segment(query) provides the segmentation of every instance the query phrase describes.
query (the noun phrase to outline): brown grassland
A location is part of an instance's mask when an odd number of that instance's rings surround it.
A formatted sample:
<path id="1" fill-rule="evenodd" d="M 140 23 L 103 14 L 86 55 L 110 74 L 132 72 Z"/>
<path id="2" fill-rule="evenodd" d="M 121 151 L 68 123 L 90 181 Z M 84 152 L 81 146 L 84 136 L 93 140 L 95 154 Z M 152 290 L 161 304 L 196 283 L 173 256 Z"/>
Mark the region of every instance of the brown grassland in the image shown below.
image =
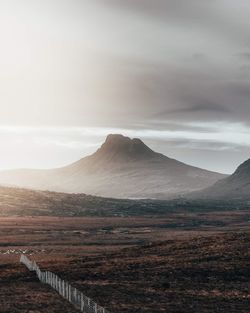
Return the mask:
<path id="1" fill-rule="evenodd" d="M 157 217 L 0 217 L 0 311 L 4 313 L 33 313 L 78 312 L 49 287 L 40 283 L 33 273 L 28 272 L 19 262 L 20 255 L 24 253 L 36 261 L 44 269 L 53 271 L 112 312 L 127 312 L 214 313 L 218 312 L 237 313 L 250 313 L 250 222 L 250 212 L 236 210 L 231 212 L 188 213 L 169 214 Z"/>

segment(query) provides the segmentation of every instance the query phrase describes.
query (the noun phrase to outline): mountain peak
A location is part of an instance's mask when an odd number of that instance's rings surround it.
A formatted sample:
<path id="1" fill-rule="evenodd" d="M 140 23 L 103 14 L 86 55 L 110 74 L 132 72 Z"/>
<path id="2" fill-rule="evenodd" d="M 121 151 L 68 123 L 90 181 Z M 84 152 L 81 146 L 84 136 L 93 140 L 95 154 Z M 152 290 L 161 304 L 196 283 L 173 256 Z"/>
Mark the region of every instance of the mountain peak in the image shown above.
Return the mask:
<path id="1" fill-rule="evenodd" d="M 127 159 L 131 159 L 146 158 L 151 157 L 156 155 L 157 154 L 146 145 L 140 139 L 136 138 L 131 139 L 131 138 L 124 136 L 120 134 L 111 134 L 109 135 L 108 135 L 104 143 L 101 147 L 97 152 L 98 154 L 103 156 L 105 155 L 109 155 L 110 157 L 114 157 Z"/>
<path id="2" fill-rule="evenodd" d="M 74 193 L 82 193 L 108 197 L 118 198 L 165 199 L 174 197 L 212 185 L 216 181 L 224 177 L 223 175 L 193 167 L 153 151 L 139 139 L 135 138 L 133 139 L 117 134 L 111 134 L 106 139 L 102 146 L 93 154 L 85 157 L 72 164 L 61 168 L 49 170 L 27 170 L 11 171 L 0 174 L 0 183 L 3 184 L 36 189 Z"/>

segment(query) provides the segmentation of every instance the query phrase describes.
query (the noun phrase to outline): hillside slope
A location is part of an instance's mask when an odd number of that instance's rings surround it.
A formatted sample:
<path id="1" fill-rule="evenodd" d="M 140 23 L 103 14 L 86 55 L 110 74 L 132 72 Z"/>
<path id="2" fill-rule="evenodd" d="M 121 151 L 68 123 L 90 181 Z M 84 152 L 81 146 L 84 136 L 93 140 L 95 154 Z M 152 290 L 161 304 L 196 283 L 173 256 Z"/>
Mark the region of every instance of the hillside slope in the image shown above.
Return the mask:
<path id="1" fill-rule="evenodd" d="M 189 194 L 189 198 L 205 199 L 209 199 L 228 200 L 228 199 L 235 200 L 250 200 L 250 158 L 248 160 L 241 164 L 232 175 L 224 179 L 220 180 L 213 185 L 203 190 Z"/>
<path id="2" fill-rule="evenodd" d="M 153 198 L 164 199 L 207 187 L 226 176 L 221 174 L 190 166 L 176 160 L 155 152 L 148 147 L 139 139 L 132 139 L 119 135 L 109 135 L 103 145 L 92 155 L 84 158 L 68 166 L 62 168 L 49 170 L 19 170 L 0 172 L 0 183 L 4 185 L 17 186 L 34 189 L 55 191 L 73 193 L 84 193 L 106 197 L 123 198 Z"/>

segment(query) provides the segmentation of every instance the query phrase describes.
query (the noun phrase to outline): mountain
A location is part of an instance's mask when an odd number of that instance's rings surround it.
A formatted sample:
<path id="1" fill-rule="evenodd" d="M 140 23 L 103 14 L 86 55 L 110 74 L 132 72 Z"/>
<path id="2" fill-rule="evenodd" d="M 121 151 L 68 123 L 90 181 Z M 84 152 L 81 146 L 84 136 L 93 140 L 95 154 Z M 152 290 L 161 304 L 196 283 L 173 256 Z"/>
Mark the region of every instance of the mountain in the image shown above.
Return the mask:
<path id="1" fill-rule="evenodd" d="M 103 145 L 93 154 L 63 168 L 47 170 L 16 170 L 0 172 L 0 184 L 30 188 L 34 189 L 55 191 L 73 193 L 84 193 L 106 197 L 125 198 L 153 198 L 164 199 L 207 187 L 225 176 L 221 174 L 205 170 L 188 165 L 153 151 L 139 139 L 132 139 L 119 135 L 109 135 Z"/>
<path id="2" fill-rule="evenodd" d="M 220 180 L 213 185 L 203 190 L 197 192 L 191 193 L 188 197 L 200 199 L 228 200 L 250 200 L 250 158 L 248 160 L 241 164 L 232 175 L 224 179 Z"/>

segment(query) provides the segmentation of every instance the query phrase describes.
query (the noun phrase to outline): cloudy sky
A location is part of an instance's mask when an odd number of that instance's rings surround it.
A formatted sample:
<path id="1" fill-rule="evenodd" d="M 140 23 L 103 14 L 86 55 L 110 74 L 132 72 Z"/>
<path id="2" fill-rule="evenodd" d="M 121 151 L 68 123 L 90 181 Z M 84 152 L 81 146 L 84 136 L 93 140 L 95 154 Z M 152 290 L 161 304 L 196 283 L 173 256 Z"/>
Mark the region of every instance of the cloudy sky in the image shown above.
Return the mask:
<path id="1" fill-rule="evenodd" d="M 23 167 L 47 168 L 60 166 L 71 162 L 95 150 L 108 133 L 118 133 L 141 138 L 154 149 L 185 162 L 205 168 L 231 174 L 239 163 L 250 157 L 250 2 L 245 0 L 56 0 L 0 0 L 0 140 L 1 144 L 0 169 Z"/>

